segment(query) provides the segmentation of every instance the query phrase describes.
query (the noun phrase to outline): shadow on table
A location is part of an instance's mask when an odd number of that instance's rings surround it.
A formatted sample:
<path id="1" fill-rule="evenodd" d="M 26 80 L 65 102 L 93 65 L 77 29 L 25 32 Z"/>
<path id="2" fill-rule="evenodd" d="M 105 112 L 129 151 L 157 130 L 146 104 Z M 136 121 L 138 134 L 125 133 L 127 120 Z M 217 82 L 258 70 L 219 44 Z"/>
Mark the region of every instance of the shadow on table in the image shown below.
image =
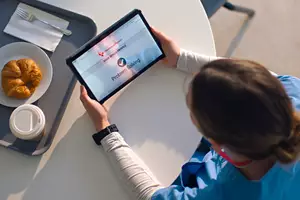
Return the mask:
<path id="1" fill-rule="evenodd" d="M 13 195 L 22 191 L 31 183 L 38 166 L 41 157 L 32 157 L 21 154 L 1 147 L 0 152 L 1 163 L 0 164 L 0 177 L 1 181 L 0 190 L 0 199 L 5 200 L 9 198 L 9 196 Z"/>
<path id="2" fill-rule="evenodd" d="M 123 199 L 127 199 L 126 193 L 120 184 L 118 177 L 115 176 L 108 161 L 101 148 L 97 147 L 94 143 L 91 136 L 94 131 L 90 122 L 88 115 L 84 114 L 76 120 L 64 138 L 56 146 L 50 158 L 43 169 L 39 172 L 28 188 L 24 195 L 23 200 L 33 200 L 37 199 L 50 200 L 56 199 L 75 200 L 81 200 L 85 199 L 92 200 L 107 199 L 105 200 Z"/>

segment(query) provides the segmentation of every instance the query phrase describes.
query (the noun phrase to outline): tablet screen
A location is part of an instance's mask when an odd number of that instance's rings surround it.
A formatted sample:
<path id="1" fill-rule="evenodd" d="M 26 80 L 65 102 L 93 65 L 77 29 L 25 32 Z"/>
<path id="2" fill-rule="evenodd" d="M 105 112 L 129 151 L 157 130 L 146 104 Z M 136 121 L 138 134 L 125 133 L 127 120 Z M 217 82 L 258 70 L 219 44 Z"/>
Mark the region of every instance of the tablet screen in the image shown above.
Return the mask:
<path id="1" fill-rule="evenodd" d="M 136 15 L 110 34 L 75 60 L 72 63 L 92 92 L 99 102 L 100 101 L 128 80 L 138 73 L 163 54 L 156 42 L 148 30 L 140 15 Z"/>

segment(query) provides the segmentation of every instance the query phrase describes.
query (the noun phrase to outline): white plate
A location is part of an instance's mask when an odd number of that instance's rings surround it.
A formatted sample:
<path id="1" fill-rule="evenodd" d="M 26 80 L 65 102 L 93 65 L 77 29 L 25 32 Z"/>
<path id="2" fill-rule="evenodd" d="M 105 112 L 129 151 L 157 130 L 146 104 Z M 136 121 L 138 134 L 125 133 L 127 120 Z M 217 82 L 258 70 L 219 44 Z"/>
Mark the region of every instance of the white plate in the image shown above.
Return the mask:
<path id="1" fill-rule="evenodd" d="M 18 42 L 12 43 L 7 45 L 0 48 L 0 72 L 1 72 L 5 64 L 11 60 L 17 60 L 23 58 L 30 58 L 34 60 L 39 66 L 42 72 L 43 76 L 39 86 L 38 86 L 33 94 L 28 99 L 20 100 L 13 98 L 8 97 L 4 94 L 1 84 L 0 91 L 0 104 L 10 107 L 17 107 L 23 104 L 30 104 L 38 100 L 47 90 L 50 85 L 52 79 L 53 71 L 51 62 L 48 56 L 43 50 L 36 46 L 32 44 L 24 42 Z M 1 74 L 0 76 L 0 85 L 1 83 Z"/>

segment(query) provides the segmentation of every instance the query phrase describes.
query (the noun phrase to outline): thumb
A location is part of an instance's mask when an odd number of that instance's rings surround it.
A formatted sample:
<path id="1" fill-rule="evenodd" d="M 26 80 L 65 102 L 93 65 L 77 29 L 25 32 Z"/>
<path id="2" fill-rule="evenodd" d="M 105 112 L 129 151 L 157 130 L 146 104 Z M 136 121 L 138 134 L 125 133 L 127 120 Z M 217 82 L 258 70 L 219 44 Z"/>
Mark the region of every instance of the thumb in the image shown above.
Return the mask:
<path id="1" fill-rule="evenodd" d="M 90 99 L 84 86 L 82 84 L 80 87 L 80 94 L 81 92 L 80 97 L 81 101 L 86 101 Z"/>
<path id="2" fill-rule="evenodd" d="M 165 34 L 159 31 L 153 27 L 151 25 L 151 29 L 153 33 L 161 42 L 165 42 L 169 40 L 170 40 Z"/>

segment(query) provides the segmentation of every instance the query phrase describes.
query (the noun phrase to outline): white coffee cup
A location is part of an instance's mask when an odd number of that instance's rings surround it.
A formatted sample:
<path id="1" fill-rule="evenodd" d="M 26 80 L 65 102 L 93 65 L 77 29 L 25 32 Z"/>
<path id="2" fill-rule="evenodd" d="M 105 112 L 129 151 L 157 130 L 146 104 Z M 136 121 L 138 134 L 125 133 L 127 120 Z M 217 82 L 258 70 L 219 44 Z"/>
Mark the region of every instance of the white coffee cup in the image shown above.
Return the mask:
<path id="1" fill-rule="evenodd" d="M 34 105 L 28 104 L 24 104 L 15 109 L 11 114 L 9 123 L 11 132 L 18 138 L 25 140 L 34 140 L 40 138 L 44 132 L 45 126 L 45 116 L 42 110 L 38 107 Z"/>

